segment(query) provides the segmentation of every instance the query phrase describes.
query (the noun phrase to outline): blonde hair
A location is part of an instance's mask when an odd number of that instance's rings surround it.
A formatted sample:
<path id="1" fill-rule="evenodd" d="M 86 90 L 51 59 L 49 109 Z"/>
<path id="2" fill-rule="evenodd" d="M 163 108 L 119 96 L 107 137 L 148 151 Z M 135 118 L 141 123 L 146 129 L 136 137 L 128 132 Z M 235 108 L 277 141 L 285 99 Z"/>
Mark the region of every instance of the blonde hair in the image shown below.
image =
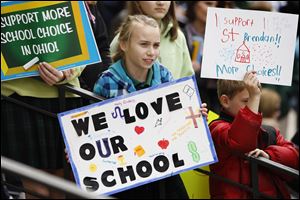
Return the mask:
<path id="1" fill-rule="evenodd" d="M 238 93 L 242 91 L 246 88 L 244 83 L 243 81 L 227 80 L 223 80 L 219 79 L 217 82 L 217 92 L 219 100 L 222 95 L 226 95 L 231 99 Z"/>
<path id="2" fill-rule="evenodd" d="M 259 110 L 262 114 L 263 112 L 263 117 L 270 118 L 278 111 L 279 111 L 281 102 L 281 98 L 277 92 L 273 90 L 268 88 L 263 88 L 262 91 L 259 108 Z"/>
<path id="3" fill-rule="evenodd" d="M 133 16 L 128 16 L 127 18 L 122 24 L 118 30 L 119 36 L 118 41 L 118 45 L 116 53 L 113 54 L 112 57 L 113 62 L 115 62 L 120 59 L 124 57 L 124 53 L 121 48 L 120 46 L 121 42 L 129 42 L 133 31 L 134 29 L 134 25 L 136 25 L 138 23 L 143 25 L 147 25 L 155 28 L 159 28 L 157 21 L 150 17 L 143 15 L 131 15 Z"/>
<path id="4" fill-rule="evenodd" d="M 176 5 L 175 1 L 171 1 L 170 7 L 166 15 L 162 20 L 163 25 L 164 29 L 162 32 L 165 32 L 167 28 L 169 23 L 172 22 L 173 26 L 169 31 L 167 34 L 169 36 L 170 34 L 170 41 L 174 41 L 177 39 L 178 35 L 178 31 L 179 27 L 176 16 L 176 10 L 175 12 Z M 127 3 L 127 7 L 129 15 L 144 14 L 145 14 L 141 8 L 138 1 L 128 1 Z"/>

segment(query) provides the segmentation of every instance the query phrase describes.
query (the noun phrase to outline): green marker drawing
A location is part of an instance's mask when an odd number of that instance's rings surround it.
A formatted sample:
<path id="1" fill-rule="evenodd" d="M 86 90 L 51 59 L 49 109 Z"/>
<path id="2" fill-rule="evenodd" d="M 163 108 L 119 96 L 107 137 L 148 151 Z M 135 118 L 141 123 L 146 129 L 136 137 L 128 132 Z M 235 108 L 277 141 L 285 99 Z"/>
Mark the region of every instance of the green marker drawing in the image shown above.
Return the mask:
<path id="1" fill-rule="evenodd" d="M 200 156 L 198 152 L 197 153 L 197 148 L 195 142 L 191 141 L 188 143 L 188 147 L 189 151 L 192 155 L 193 161 L 195 162 L 199 162 L 200 160 Z"/>

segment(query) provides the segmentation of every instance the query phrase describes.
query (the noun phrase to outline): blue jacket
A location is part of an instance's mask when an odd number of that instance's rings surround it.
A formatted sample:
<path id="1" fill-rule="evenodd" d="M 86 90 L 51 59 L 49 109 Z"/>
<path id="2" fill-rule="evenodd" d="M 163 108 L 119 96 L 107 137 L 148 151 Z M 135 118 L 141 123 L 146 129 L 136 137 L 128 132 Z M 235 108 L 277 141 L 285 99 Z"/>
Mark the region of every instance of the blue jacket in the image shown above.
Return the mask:
<path id="1" fill-rule="evenodd" d="M 97 94 L 106 98 L 111 98 L 122 95 L 137 91 L 132 80 L 131 79 L 126 73 L 122 65 L 121 59 L 117 61 L 117 62 L 110 66 L 108 70 L 103 73 L 102 75 L 95 84 L 94 88 L 94 92 Z M 153 72 L 153 76 L 150 87 L 158 85 L 173 80 L 172 74 L 171 73 L 168 69 L 163 66 L 158 62 L 155 62 L 152 67 Z"/>

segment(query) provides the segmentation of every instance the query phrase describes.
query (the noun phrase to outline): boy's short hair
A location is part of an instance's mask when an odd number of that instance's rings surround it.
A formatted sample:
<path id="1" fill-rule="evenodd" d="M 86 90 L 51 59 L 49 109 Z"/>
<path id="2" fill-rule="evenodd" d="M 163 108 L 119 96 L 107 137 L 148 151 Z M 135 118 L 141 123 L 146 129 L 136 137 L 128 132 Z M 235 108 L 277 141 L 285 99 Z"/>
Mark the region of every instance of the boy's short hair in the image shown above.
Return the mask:
<path id="1" fill-rule="evenodd" d="M 217 92 L 219 100 L 222 95 L 227 95 L 230 99 L 232 98 L 238 93 L 242 91 L 246 88 L 244 83 L 243 81 L 229 80 L 225 80 L 219 79 L 217 82 Z"/>

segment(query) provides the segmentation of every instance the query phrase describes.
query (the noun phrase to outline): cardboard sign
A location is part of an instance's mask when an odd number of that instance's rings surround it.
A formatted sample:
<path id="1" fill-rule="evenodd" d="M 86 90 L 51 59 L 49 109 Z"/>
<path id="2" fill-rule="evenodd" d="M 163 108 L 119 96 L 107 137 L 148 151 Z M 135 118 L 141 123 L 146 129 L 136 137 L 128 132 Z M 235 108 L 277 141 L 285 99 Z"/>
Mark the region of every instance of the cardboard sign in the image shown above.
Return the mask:
<path id="1" fill-rule="evenodd" d="M 182 172 L 217 162 L 217 157 L 205 118 L 201 115 L 200 108 L 201 102 L 194 76 L 181 79 L 174 82 L 163 84 L 157 87 L 150 88 L 74 110 L 62 113 L 58 115 L 65 143 L 69 153 L 70 161 L 77 184 L 84 190 L 99 194 L 104 194 L 108 195 L 181 173 Z"/>
<path id="2" fill-rule="evenodd" d="M 18 1 L 12 2 L 1 2 L 1 81 L 9 80 L 13 79 L 39 75 L 37 68 L 39 62 L 47 62 L 51 65 L 59 70 L 63 70 L 93 63 L 100 62 L 101 60 L 88 17 L 85 6 L 83 1 L 38 1 L 30 2 L 31 1 L 22 2 Z"/>
<path id="3" fill-rule="evenodd" d="M 265 83 L 279 85 L 291 85 L 294 59 L 296 36 L 298 20 L 298 15 L 259 11 L 253 11 L 232 9 L 208 8 L 204 47 L 203 58 L 201 73 L 201 77 L 221 79 L 242 80 L 247 71 L 256 70 L 257 76 L 261 83 Z"/>

